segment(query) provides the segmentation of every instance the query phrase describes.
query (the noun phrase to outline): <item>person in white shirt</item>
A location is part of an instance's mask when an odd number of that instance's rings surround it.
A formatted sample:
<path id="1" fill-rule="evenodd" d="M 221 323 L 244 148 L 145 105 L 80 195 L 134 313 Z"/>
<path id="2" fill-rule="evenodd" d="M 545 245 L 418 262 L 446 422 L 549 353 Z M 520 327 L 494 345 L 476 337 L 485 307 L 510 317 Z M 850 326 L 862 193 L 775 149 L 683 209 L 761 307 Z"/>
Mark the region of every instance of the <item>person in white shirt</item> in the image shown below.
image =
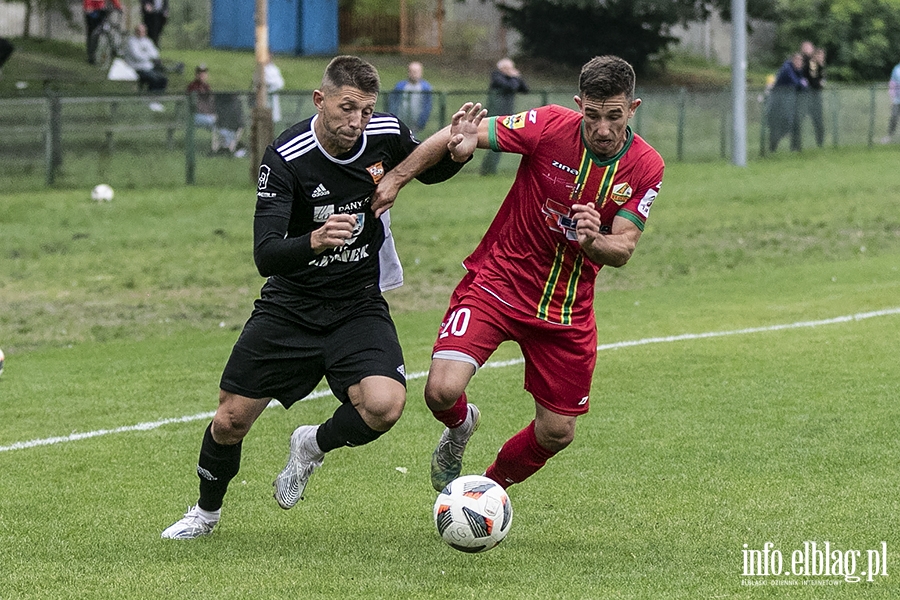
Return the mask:
<path id="1" fill-rule="evenodd" d="M 150 92 L 163 92 L 167 87 L 168 79 L 163 71 L 158 48 L 148 36 L 145 24 L 138 24 L 134 30 L 134 35 L 128 37 L 125 60 L 137 72 L 140 82 L 145 83 Z"/>
<path id="2" fill-rule="evenodd" d="M 285 87 L 285 81 L 279 68 L 272 60 L 270 53 L 264 66 L 264 80 L 267 92 L 270 94 L 269 99 L 272 112 L 273 123 L 278 124 L 282 119 L 282 114 L 279 95 L 275 93 Z"/>

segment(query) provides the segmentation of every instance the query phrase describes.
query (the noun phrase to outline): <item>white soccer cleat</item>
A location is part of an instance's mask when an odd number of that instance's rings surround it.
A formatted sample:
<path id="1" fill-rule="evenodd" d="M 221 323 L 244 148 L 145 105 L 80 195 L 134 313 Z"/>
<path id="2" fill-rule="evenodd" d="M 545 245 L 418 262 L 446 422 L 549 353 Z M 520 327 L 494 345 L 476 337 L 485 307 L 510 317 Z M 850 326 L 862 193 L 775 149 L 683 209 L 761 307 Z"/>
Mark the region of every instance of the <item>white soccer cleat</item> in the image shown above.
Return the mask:
<path id="1" fill-rule="evenodd" d="M 322 465 L 324 456 L 316 441 L 316 433 L 318 426 L 300 426 L 292 433 L 290 441 L 290 452 L 287 464 L 273 483 L 275 489 L 274 496 L 280 507 L 286 510 L 292 508 L 302 497 L 310 476 L 315 469 Z"/>
<path id="2" fill-rule="evenodd" d="M 214 512 L 215 518 L 211 519 L 203 515 L 201 510 L 197 505 L 189 509 L 185 514 L 183 518 L 167 528 L 162 532 L 161 537 L 165 539 L 192 539 L 212 533 L 215 526 L 218 522 L 219 511 Z"/>
<path id="3" fill-rule="evenodd" d="M 434 489 L 440 492 L 452 481 L 459 477 L 462 467 L 463 454 L 469 440 L 478 427 L 480 419 L 480 410 L 473 404 L 469 403 L 466 420 L 460 426 L 453 429 L 445 428 L 437 446 L 433 453 L 431 463 L 431 481 Z"/>

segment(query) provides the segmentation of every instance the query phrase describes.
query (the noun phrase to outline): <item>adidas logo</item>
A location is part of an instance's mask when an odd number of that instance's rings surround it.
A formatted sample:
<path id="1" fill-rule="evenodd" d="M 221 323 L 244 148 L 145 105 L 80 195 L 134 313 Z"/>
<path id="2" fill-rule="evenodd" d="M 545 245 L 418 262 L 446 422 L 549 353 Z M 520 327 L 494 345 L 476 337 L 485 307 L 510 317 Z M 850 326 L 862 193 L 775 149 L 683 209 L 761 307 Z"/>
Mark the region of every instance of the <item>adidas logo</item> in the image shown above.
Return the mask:
<path id="1" fill-rule="evenodd" d="M 319 198 L 330 194 L 330 191 L 325 188 L 323 184 L 320 183 L 314 190 L 311 194 L 312 198 Z"/>
<path id="2" fill-rule="evenodd" d="M 198 465 L 197 468 L 197 472 L 199 476 L 209 481 L 217 481 L 218 479 L 211 472 L 204 468 Z"/>
<path id="3" fill-rule="evenodd" d="M 405 367 L 406 366 L 402 364 L 396 368 L 397 371 L 401 376 L 406 377 Z"/>

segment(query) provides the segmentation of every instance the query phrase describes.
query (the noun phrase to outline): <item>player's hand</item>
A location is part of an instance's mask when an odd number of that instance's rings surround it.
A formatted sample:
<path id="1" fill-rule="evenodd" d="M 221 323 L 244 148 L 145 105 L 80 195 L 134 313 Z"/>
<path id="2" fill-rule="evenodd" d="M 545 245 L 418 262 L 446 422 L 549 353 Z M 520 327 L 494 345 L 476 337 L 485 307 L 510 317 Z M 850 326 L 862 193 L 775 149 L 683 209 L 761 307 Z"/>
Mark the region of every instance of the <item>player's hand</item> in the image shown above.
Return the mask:
<path id="1" fill-rule="evenodd" d="M 397 181 L 397 178 L 390 171 L 383 176 L 376 189 L 372 197 L 371 208 L 376 218 L 378 218 L 386 211 L 392 207 L 401 187 Z"/>
<path id="2" fill-rule="evenodd" d="M 311 233 L 310 242 L 312 250 L 318 254 L 326 250 L 343 246 L 347 240 L 353 236 L 353 232 L 357 222 L 357 218 L 355 214 L 332 214 L 320 228 L 315 230 Z"/>
<path id="3" fill-rule="evenodd" d="M 601 219 L 599 212 L 595 210 L 595 205 L 592 201 L 585 204 L 573 204 L 572 208 L 574 213 L 573 218 L 576 222 L 575 228 L 577 240 L 582 247 L 588 248 L 592 245 L 594 240 L 600 235 Z"/>
<path id="4" fill-rule="evenodd" d="M 450 138 L 447 146 L 452 158 L 455 162 L 465 162 L 474 152 L 477 147 L 479 125 L 487 114 L 480 103 L 467 102 L 453 115 L 450 128 Z"/>

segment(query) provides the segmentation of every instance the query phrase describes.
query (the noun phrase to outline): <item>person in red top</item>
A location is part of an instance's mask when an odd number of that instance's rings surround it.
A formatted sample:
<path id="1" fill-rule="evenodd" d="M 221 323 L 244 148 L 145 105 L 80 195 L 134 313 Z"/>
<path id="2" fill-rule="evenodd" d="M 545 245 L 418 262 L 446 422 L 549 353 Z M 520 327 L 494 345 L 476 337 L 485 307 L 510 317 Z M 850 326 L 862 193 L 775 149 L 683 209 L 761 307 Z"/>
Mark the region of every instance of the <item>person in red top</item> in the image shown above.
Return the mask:
<path id="1" fill-rule="evenodd" d="M 198 126 L 212 129 L 216 122 L 215 99 L 211 87 L 208 82 L 208 69 L 205 63 L 200 63 L 195 70 L 195 77 L 188 85 L 186 89 L 186 94 L 194 96 L 195 104 L 194 123 Z"/>
<path id="2" fill-rule="evenodd" d="M 523 155 L 516 178 L 503 203 L 477 248 L 464 262 L 467 273 L 456 288 L 438 334 L 425 391 L 426 405 L 446 427 L 432 456 L 431 483 L 438 492 L 460 474 L 464 449 L 478 424 L 480 412 L 464 393 L 469 380 L 504 340 L 518 342 L 525 358 L 525 388 L 535 400 L 535 419 L 506 442 L 484 474 L 504 487 L 523 481 L 574 440 L 576 417 L 587 412 L 596 354 L 597 340 L 594 307 L 595 280 L 602 266 L 621 267 L 631 258 L 661 184 L 665 164 L 659 154 L 627 125 L 642 101 L 634 97 L 635 76 L 631 65 L 617 56 L 600 56 L 583 65 L 575 101 L 579 111 L 553 105 L 483 120 L 479 127 L 477 147 Z M 398 189 L 404 182 L 385 177 L 384 187 Z"/>
<path id="3" fill-rule="evenodd" d="M 83 0 L 83 9 L 86 27 L 87 51 L 88 61 L 91 65 L 95 63 L 95 49 L 92 34 L 96 28 L 100 26 L 107 17 L 110 11 L 109 4 L 116 10 L 122 12 L 124 8 L 119 0 Z"/>

